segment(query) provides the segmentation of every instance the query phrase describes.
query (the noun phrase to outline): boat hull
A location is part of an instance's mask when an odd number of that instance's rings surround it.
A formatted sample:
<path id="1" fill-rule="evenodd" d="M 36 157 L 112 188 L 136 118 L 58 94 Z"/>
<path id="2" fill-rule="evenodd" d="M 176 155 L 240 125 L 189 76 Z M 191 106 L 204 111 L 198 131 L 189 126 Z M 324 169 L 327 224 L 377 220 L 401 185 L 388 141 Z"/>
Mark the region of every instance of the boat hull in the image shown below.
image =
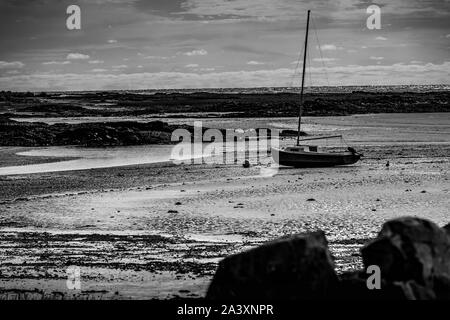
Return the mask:
<path id="1" fill-rule="evenodd" d="M 279 165 L 295 167 L 299 168 L 316 167 L 329 167 L 354 164 L 359 161 L 361 156 L 357 154 L 347 152 L 341 153 L 331 153 L 309 152 L 289 152 L 277 149 L 272 148 L 272 157 Z"/>

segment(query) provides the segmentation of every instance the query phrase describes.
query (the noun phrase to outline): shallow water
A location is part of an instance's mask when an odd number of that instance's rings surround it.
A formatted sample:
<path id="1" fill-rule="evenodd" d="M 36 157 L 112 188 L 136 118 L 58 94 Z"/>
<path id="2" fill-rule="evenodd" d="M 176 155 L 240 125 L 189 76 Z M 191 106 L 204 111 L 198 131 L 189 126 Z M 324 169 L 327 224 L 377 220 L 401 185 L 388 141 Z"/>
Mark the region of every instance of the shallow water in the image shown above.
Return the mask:
<path id="1" fill-rule="evenodd" d="M 259 166 L 244 169 L 240 166 L 226 166 L 227 177 L 217 177 L 215 171 L 186 165 L 187 173 L 198 175 L 201 179 L 193 181 L 183 177 L 178 182 L 135 186 L 131 188 L 107 189 L 63 192 L 13 199 L 0 203 L 0 286 L 4 288 L 66 292 L 66 266 L 71 265 L 81 266 L 85 290 L 104 290 L 103 297 L 108 298 L 116 292 L 126 298 L 165 298 L 180 294 L 179 289 L 189 289 L 196 296 L 203 296 L 220 259 L 230 254 L 241 252 L 264 241 L 290 234 L 321 229 L 325 231 L 339 272 L 361 268 L 360 247 L 375 235 L 386 220 L 407 215 L 430 219 L 441 226 L 449 222 L 450 164 L 448 154 L 450 142 L 450 123 L 448 114 L 403 115 L 376 115 L 309 119 L 311 128 L 317 123 L 316 133 L 344 133 L 348 140 L 366 150 L 369 156 L 354 166 L 331 168 L 302 169 L 282 168 L 273 174 L 258 176 Z M 78 163 L 106 165 L 141 163 L 170 157 L 171 145 L 111 148 L 33 148 L 26 154 L 82 157 Z M 295 119 L 209 119 L 204 126 L 259 127 L 267 124 L 286 129 L 295 124 Z M 50 168 L 70 168 L 74 162 L 68 162 L 46 165 Z M 140 173 L 145 175 L 160 174 L 159 170 L 151 167 Z M 179 167 L 168 167 L 165 174 L 179 173 Z M 28 178 L 12 176 L 2 178 L 8 181 Z M 254 170 L 255 176 L 245 176 L 244 170 Z M 387 169 L 386 160 L 392 161 Z"/>
<path id="2" fill-rule="evenodd" d="M 435 113 L 425 114 L 387 114 L 361 115 L 334 117 L 304 117 L 302 130 L 314 135 L 343 134 L 346 142 L 362 149 L 366 146 L 401 145 L 410 145 L 428 143 L 437 145 L 450 143 L 450 113 Z M 158 146 L 140 146 L 97 148 L 66 147 L 33 148 L 29 151 L 19 153 L 24 156 L 74 157 L 74 160 L 60 162 L 0 168 L 0 175 L 24 174 L 87 169 L 166 162 L 173 159 L 184 160 L 192 158 L 198 159 L 205 155 L 200 151 L 195 149 L 188 156 L 172 155 L 173 145 L 162 145 Z M 247 118 L 243 119 L 229 118 L 212 119 L 214 118 L 194 119 L 167 119 L 168 123 L 193 125 L 195 121 L 202 121 L 202 127 L 228 129 L 242 129 L 246 130 L 256 128 L 297 129 L 297 118 Z M 49 123 L 62 122 L 79 123 L 86 122 L 103 121 L 107 118 L 86 118 L 77 119 L 67 118 L 48 119 L 44 118 L 29 118 L 23 120 L 30 121 L 45 121 Z M 336 146 L 342 143 L 334 138 L 317 143 L 329 146 Z M 265 152 L 270 149 L 270 145 L 262 141 L 259 146 L 260 152 Z M 233 149 L 231 144 L 217 147 L 222 152 L 229 152 Z M 137 117 L 126 119 L 136 121 L 150 121 L 156 119 Z M 256 149 L 251 146 L 249 151 L 253 154 Z M 286 140 L 280 144 L 290 143 Z M 106 120 L 116 121 L 116 118 Z M 241 147 L 237 152 L 243 152 Z"/>

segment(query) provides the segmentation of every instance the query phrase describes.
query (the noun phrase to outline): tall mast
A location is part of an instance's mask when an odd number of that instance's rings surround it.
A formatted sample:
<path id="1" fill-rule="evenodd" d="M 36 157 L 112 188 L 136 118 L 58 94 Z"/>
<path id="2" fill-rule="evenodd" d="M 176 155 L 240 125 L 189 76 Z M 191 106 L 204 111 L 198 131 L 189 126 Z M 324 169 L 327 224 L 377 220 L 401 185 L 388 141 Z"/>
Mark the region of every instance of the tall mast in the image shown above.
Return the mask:
<path id="1" fill-rule="evenodd" d="M 309 28 L 310 14 L 310 10 L 308 10 L 307 15 L 307 23 L 305 41 L 304 48 L 303 67 L 302 80 L 301 89 L 300 102 L 299 115 L 298 128 L 297 145 L 301 144 L 300 143 L 301 125 L 301 121 L 303 105 L 304 88 L 305 74 L 306 63 L 307 51 L 308 38 Z"/>

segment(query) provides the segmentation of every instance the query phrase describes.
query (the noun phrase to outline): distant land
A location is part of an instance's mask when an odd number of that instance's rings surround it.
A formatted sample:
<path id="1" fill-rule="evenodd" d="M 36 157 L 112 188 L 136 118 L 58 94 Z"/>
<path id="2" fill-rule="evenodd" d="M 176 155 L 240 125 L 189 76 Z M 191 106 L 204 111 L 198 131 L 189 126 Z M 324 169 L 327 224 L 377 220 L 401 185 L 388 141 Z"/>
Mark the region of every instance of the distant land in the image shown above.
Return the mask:
<path id="1" fill-rule="evenodd" d="M 300 104 L 298 88 L 255 88 L 247 89 L 177 90 L 116 91 L 68 92 L 46 92 L 32 93 L 0 92 L 0 114 L 7 117 L 78 117 L 85 116 L 110 117 L 133 116 L 174 117 L 186 117 L 205 116 L 234 118 L 239 117 L 284 117 L 297 116 Z M 380 113 L 429 112 L 449 112 L 450 86 L 441 85 L 439 86 L 401 86 L 349 87 L 317 87 L 307 88 L 303 112 L 304 116 L 338 116 L 356 114 Z"/>
<path id="2" fill-rule="evenodd" d="M 96 146 L 170 143 L 170 132 L 177 128 L 160 121 L 154 123 L 154 119 L 181 118 L 206 118 L 297 117 L 300 105 L 300 95 L 297 88 L 249 88 L 243 89 L 161 90 L 129 91 L 47 92 L 0 92 L 0 145 L 19 146 L 66 145 L 72 144 Z M 434 86 L 315 87 L 307 88 L 303 110 L 303 116 L 343 116 L 355 114 L 449 112 L 450 90 L 448 85 Z M 76 125 L 35 123 L 31 124 L 22 121 L 45 118 L 66 119 L 84 117 L 93 118 L 95 123 L 80 123 Z M 125 121 L 126 117 L 133 117 L 139 121 Z M 119 120 L 108 121 L 108 117 Z"/>

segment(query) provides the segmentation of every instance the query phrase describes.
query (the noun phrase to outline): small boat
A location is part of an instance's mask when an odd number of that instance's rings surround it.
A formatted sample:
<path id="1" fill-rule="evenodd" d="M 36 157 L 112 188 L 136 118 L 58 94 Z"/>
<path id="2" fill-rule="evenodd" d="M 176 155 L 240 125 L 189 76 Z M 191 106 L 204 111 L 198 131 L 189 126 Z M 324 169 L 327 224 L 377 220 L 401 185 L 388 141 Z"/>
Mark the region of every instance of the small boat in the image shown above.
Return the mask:
<path id="1" fill-rule="evenodd" d="M 271 148 L 271 151 L 274 161 L 280 165 L 296 167 L 328 167 L 353 164 L 360 160 L 362 154 L 358 153 L 353 147 L 348 147 L 344 152 L 335 152 L 324 150 L 317 145 L 312 145 L 304 144 L 305 141 L 330 139 L 331 138 L 339 138 L 343 139 L 342 135 L 316 137 L 301 139 L 300 141 L 302 109 L 303 105 L 304 90 L 305 72 L 307 51 L 309 27 L 310 15 L 310 10 L 308 10 L 305 42 L 303 62 L 302 87 L 301 88 L 299 118 L 298 122 L 297 141 L 296 146 L 281 148 Z"/>
<path id="2" fill-rule="evenodd" d="M 360 160 L 361 154 L 357 153 L 353 148 L 349 147 L 347 151 L 341 152 L 329 152 L 322 150 L 319 146 L 313 145 L 298 145 L 293 147 L 288 147 L 281 149 L 272 148 L 272 157 L 277 163 L 284 166 L 301 167 L 328 167 L 353 164 Z M 340 136 L 330 136 L 326 138 L 342 137 Z M 322 137 L 320 138 L 310 138 L 313 139 L 323 139 Z M 311 140 L 309 139 L 303 139 L 302 141 Z"/>

